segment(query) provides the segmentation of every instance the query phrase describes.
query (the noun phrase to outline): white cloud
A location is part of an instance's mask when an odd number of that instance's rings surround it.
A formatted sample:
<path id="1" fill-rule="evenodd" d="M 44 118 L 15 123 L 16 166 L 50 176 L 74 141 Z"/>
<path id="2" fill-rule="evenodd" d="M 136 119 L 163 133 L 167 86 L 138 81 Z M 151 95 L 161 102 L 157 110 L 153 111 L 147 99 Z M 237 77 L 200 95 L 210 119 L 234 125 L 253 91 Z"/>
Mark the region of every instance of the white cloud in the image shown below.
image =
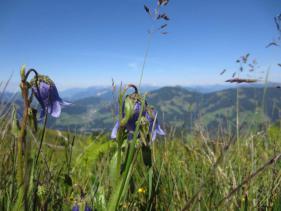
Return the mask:
<path id="1" fill-rule="evenodd" d="M 129 69 L 136 71 L 140 70 L 140 64 L 136 62 L 132 62 L 128 64 Z"/>

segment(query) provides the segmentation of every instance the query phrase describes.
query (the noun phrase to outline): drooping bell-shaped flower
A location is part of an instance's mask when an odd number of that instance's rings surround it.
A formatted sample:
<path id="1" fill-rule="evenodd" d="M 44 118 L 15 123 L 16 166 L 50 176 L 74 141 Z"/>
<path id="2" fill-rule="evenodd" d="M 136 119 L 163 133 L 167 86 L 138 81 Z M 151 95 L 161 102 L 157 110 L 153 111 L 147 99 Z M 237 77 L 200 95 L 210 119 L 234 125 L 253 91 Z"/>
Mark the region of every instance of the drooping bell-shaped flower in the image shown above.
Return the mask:
<path id="1" fill-rule="evenodd" d="M 62 100 L 59 95 L 56 87 L 54 83 L 49 77 L 41 75 L 38 75 L 37 81 L 36 78 L 32 79 L 30 83 L 32 87 L 32 91 L 34 95 L 38 101 L 41 107 L 40 118 L 41 119 L 45 116 L 46 112 L 47 112 L 56 118 L 60 116 L 62 106 L 68 105 L 71 103 L 68 103 Z"/>
<path id="2" fill-rule="evenodd" d="M 127 114 L 128 118 L 125 120 L 126 122 L 125 126 L 124 126 L 128 133 L 131 133 L 135 131 L 136 127 L 136 123 L 138 119 L 140 111 L 141 111 L 141 103 L 138 101 L 137 101 L 134 106 L 132 114 Z M 119 120 L 117 120 L 111 134 L 111 138 L 114 139 L 117 137 L 117 133 L 120 126 L 120 124 Z M 130 111 L 128 111 L 126 112 L 126 102 L 124 102 L 122 108 L 122 118 L 126 117 L 126 113 Z"/>
<path id="3" fill-rule="evenodd" d="M 146 113 L 146 118 L 149 122 L 149 131 L 150 131 L 152 136 L 151 139 L 153 142 L 156 138 L 157 134 L 162 136 L 166 134 L 165 133 L 161 128 L 159 122 L 158 124 L 157 113 L 154 108 L 151 108 L 149 112 L 148 110 Z"/>
<path id="4" fill-rule="evenodd" d="M 122 116 L 123 126 L 126 131 L 128 134 L 128 139 L 130 139 L 132 134 L 136 129 L 137 122 L 141 111 L 142 109 L 142 105 L 140 99 L 140 97 L 137 92 L 130 95 L 128 95 L 123 103 L 122 110 Z M 165 133 L 161 128 L 157 120 L 157 112 L 152 108 L 145 102 L 141 116 L 144 120 L 149 126 L 148 132 L 151 134 L 151 139 L 153 142 L 156 138 L 156 135 L 165 135 Z M 118 132 L 119 129 L 122 124 L 120 124 L 120 120 L 117 120 L 111 134 L 111 139 L 116 139 Z M 129 105 L 134 105 L 132 106 Z"/>

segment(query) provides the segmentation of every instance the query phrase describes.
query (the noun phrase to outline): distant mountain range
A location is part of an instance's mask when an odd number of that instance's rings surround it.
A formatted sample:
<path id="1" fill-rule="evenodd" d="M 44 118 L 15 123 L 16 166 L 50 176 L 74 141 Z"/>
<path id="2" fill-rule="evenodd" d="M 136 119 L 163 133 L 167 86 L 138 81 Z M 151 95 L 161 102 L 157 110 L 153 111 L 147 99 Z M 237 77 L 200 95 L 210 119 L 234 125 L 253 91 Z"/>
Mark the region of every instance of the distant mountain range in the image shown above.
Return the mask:
<path id="1" fill-rule="evenodd" d="M 89 97 L 101 97 L 104 99 L 108 99 L 112 98 L 112 87 L 108 86 L 91 86 L 93 87 L 83 88 L 73 88 L 60 91 L 60 96 L 65 99 L 73 101 Z M 202 93 L 209 93 L 237 87 L 264 87 L 264 84 L 255 83 L 255 84 L 248 85 L 224 84 L 201 85 L 197 85 L 183 86 L 182 87 L 190 91 Z M 141 92 L 150 92 L 161 88 L 162 87 L 158 86 L 143 85 L 141 88 Z M 280 84 L 271 82 L 266 85 L 269 87 L 273 87 L 280 86 Z M 116 89 L 118 92 L 118 87 Z"/>
<path id="2" fill-rule="evenodd" d="M 209 86 L 182 87 L 178 86 L 174 87 L 162 87 L 142 86 L 142 92 L 148 92 L 148 103 L 154 106 L 158 112 L 158 118 L 164 128 L 176 128 L 177 131 L 191 131 L 199 127 L 207 129 L 213 132 L 220 130 L 234 130 L 236 126 L 236 116 L 237 92 L 236 85 L 213 85 Z M 114 124 L 115 119 L 117 91 L 113 94 L 111 87 L 92 87 L 85 89 L 73 89 L 60 92 L 60 96 L 73 104 L 64 108 L 61 117 L 57 119 L 50 117 L 48 123 L 49 128 L 83 132 L 102 131 L 110 131 Z M 251 128 L 256 129 L 266 122 L 275 122 L 280 119 L 281 103 L 281 89 L 275 88 L 279 84 L 270 83 L 267 88 L 260 84 L 242 86 L 238 89 L 239 119 L 239 123 L 241 130 Z M 21 113 L 22 103 L 20 94 L 6 93 L 0 93 L 0 112 L 3 112 L 7 102 L 15 102 L 19 108 L 19 114 Z"/>
<path id="3" fill-rule="evenodd" d="M 158 111 L 158 119 L 165 128 L 169 128 L 173 127 L 180 131 L 188 131 L 200 127 L 215 132 L 219 130 L 234 130 L 236 125 L 236 117 L 237 89 L 232 88 L 213 92 L 206 93 L 191 91 L 186 88 L 180 87 L 164 87 L 149 92 L 148 103 L 154 106 Z M 47 126 L 51 128 L 84 132 L 89 132 L 97 130 L 110 131 L 114 124 L 116 104 L 111 91 L 107 91 L 100 89 L 92 91 L 96 93 L 94 97 L 88 97 L 72 101 L 72 105 L 64 108 L 61 117 L 58 119 L 51 118 Z M 238 89 L 239 119 L 241 130 L 251 128 L 256 128 L 261 127 L 263 122 L 274 122 L 280 119 L 281 99 L 281 90 L 274 87 L 270 87 L 266 89 L 258 86 L 254 87 L 242 87 Z"/>
<path id="4" fill-rule="evenodd" d="M 100 97 L 104 99 L 111 99 L 113 95 L 112 87 L 108 86 L 91 86 L 93 87 L 83 88 L 74 88 L 65 90 L 60 92 L 60 96 L 64 99 L 74 101 L 72 100 L 77 100 L 90 97 Z M 159 87 L 146 85 L 141 87 L 141 91 L 143 92 L 147 92 L 155 90 L 161 88 Z M 116 87 L 115 90 L 115 94 L 118 92 L 119 88 L 120 87 Z"/>

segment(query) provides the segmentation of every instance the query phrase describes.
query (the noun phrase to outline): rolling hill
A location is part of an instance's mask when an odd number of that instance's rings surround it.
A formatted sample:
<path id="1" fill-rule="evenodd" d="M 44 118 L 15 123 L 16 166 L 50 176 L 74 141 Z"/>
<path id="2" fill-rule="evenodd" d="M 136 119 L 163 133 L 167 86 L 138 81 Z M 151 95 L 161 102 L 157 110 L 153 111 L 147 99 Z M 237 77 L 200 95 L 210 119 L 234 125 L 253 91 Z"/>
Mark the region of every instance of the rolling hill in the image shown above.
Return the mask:
<path id="1" fill-rule="evenodd" d="M 148 94 L 148 103 L 154 106 L 158 111 L 158 117 L 161 123 L 165 128 L 174 127 L 179 131 L 183 130 L 188 131 L 199 126 L 215 132 L 219 129 L 231 130 L 235 128 L 236 120 L 237 89 L 229 89 L 208 93 L 202 93 L 191 91 L 181 87 L 164 87 L 153 91 Z M 88 97 L 74 101 L 71 106 L 64 108 L 61 118 L 57 119 L 50 118 L 48 127 L 52 128 L 84 132 L 89 132 L 97 130 L 102 130 L 109 131 L 114 124 L 115 112 L 116 105 L 112 99 L 100 97 Z M 263 122 L 274 122 L 279 120 L 281 104 L 281 90 L 272 87 L 267 89 L 256 87 L 243 87 L 238 89 L 239 117 L 239 121 L 242 128 L 259 128 Z"/>

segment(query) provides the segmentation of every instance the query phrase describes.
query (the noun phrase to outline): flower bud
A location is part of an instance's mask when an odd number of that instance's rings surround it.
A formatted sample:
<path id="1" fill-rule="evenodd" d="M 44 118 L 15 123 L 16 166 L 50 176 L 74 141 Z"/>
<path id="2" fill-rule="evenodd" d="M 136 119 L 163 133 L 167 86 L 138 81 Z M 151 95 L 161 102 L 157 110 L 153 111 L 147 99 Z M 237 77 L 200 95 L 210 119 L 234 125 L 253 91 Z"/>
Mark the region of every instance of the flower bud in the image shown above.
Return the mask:
<path id="1" fill-rule="evenodd" d="M 23 81 L 27 80 L 26 79 L 25 67 L 27 66 L 23 65 L 22 66 L 20 72 L 22 82 Z"/>

